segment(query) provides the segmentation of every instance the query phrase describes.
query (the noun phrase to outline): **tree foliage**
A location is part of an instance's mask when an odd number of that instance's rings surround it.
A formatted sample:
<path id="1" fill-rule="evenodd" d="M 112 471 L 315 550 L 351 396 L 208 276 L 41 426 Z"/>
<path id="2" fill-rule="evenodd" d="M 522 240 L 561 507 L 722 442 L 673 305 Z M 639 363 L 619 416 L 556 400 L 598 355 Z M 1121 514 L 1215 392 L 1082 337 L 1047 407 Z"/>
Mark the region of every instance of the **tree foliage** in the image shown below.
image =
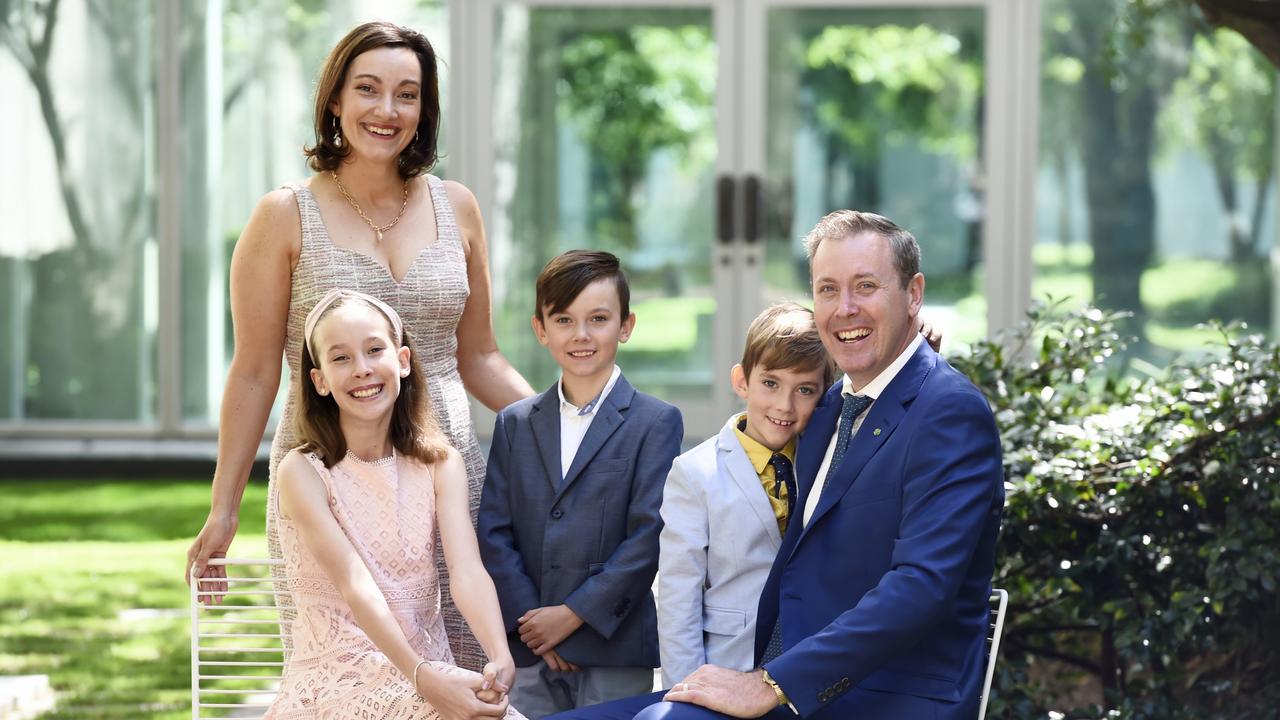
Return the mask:
<path id="1" fill-rule="evenodd" d="M 880 166 L 886 143 L 900 145 L 918 139 L 926 149 L 954 156 L 961 164 L 972 163 L 977 154 L 976 140 L 983 79 L 979 45 L 925 24 L 910 26 L 886 24 L 877 26 L 829 25 L 806 40 L 800 83 L 804 89 L 799 110 L 824 137 L 828 192 L 839 186 L 832 177 L 840 165 L 847 164 L 853 176 L 853 197 L 828 197 L 824 206 L 877 208 L 881 203 Z"/>
<path id="2" fill-rule="evenodd" d="M 1207 21 L 1215 26 L 1234 30 L 1254 46 L 1276 67 L 1280 69 L 1280 4 L 1274 0 L 1193 0 L 1203 13 Z"/>
<path id="3" fill-rule="evenodd" d="M 591 223 L 596 234 L 618 240 L 625 247 L 635 246 L 636 238 L 634 197 L 644 180 L 654 153 L 665 148 L 696 145 L 700 139 L 713 136 L 714 46 L 706 28 L 694 26 L 674 27 L 637 26 L 625 29 L 584 31 L 566 39 L 559 53 L 560 73 L 557 85 L 558 110 L 562 118 L 572 122 L 591 151 L 592 165 Z"/>
<path id="4" fill-rule="evenodd" d="M 1123 349 L 1116 316 L 1093 308 L 1070 313 L 1042 305 L 1010 340 L 981 342 L 955 363 L 989 394 L 1002 435 L 1008 498 L 995 584 L 1011 591 L 1011 606 L 991 717 L 1043 717 L 1052 710 L 1076 717 L 1181 718 L 1273 717 L 1280 689 L 1271 676 L 1280 658 L 1280 601 L 1276 592 L 1280 553 L 1275 530 L 1280 527 L 1280 394 L 1280 347 L 1223 327 L 1221 351 L 1175 364 L 1159 377 L 1125 378 L 1111 373 L 1108 359 Z"/>
<path id="5" fill-rule="evenodd" d="M 1161 116 L 1166 144 L 1200 149 L 1213 169 L 1219 195 L 1228 218 L 1227 234 L 1232 259 L 1240 266 L 1254 262 L 1258 255 L 1263 216 L 1272 189 L 1270 185 L 1275 161 L 1274 146 L 1276 70 L 1239 35 L 1229 30 L 1201 28 L 1196 32 L 1187 55 L 1187 73 L 1175 82 L 1166 110 Z M 1239 197 L 1238 180 L 1244 178 L 1255 183 L 1250 207 Z"/>

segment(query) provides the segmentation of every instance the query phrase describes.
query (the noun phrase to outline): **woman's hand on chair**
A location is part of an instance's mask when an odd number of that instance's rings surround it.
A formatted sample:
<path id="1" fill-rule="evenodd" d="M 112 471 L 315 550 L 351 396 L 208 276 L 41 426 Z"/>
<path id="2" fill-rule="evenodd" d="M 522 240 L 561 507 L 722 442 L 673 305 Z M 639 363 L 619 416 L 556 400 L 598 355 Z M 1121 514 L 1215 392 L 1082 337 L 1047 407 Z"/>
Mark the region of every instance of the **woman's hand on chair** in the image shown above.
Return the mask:
<path id="1" fill-rule="evenodd" d="M 224 558 L 238 528 L 238 516 L 234 514 L 211 512 L 199 534 L 188 549 L 185 571 L 188 586 L 193 582 L 192 573 L 198 578 L 226 578 L 224 566 L 207 564 L 211 558 Z M 225 592 L 227 588 L 226 582 L 202 583 L 199 591 Z M 206 604 L 221 602 L 221 595 L 211 595 L 204 598 Z"/>

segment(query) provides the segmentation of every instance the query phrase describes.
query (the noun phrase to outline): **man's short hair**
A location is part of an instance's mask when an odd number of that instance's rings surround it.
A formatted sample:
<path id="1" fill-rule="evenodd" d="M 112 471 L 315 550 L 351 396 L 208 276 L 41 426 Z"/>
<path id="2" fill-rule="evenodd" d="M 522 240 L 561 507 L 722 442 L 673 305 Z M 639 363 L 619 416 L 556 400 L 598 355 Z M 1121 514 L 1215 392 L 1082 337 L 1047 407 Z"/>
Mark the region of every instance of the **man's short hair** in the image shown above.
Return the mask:
<path id="1" fill-rule="evenodd" d="M 818 332 L 812 311 L 795 303 L 788 302 L 773 305 L 758 315 L 749 326 L 741 363 L 745 375 L 748 379 L 756 367 L 778 370 L 823 370 L 822 386 L 823 390 L 834 382 L 835 369 Z"/>
<path id="2" fill-rule="evenodd" d="M 823 217 L 805 237 L 803 243 L 812 271 L 812 261 L 820 244 L 826 240 L 838 240 L 868 232 L 878 235 L 888 241 L 902 288 L 906 288 L 912 278 L 920 272 L 920 262 L 921 254 L 919 244 L 913 235 L 887 218 L 877 214 L 846 209 L 833 212 Z"/>
<path id="3" fill-rule="evenodd" d="M 540 318 L 564 311 L 588 285 L 602 279 L 612 279 L 616 287 L 621 310 L 620 323 L 630 315 L 629 304 L 629 284 L 616 255 L 602 251 L 571 250 L 558 255 L 546 264 L 537 278 L 535 288 L 535 317 Z"/>

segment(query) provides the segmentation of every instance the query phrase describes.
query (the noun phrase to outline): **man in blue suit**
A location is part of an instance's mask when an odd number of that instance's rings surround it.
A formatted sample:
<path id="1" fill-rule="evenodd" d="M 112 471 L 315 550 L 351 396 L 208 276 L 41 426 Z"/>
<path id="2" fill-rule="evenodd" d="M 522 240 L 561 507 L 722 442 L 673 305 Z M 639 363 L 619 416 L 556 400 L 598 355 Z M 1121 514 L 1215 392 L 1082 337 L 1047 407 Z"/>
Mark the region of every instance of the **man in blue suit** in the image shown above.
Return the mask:
<path id="1" fill-rule="evenodd" d="M 826 216 L 806 238 L 817 324 L 825 346 L 845 375 L 823 398 L 800 442 L 797 457 L 800 521 L 791 523 L 760 599 L 756 639 L 757 669 L 743 673 L 705 665 L 674 686 L 657 705 L 654 695 L 628 699 L 557 717 L 664 719 L 740 717 L 799 718 L 818 720 L 971 720 L 977 713 L 983 676 L 990 579 L 1004 496 L 999 436 L 986 399 L 972 384 L 923 343 L 915 328 L 925 289 L 916 238 L 887 219 L 870 213 L 839 211 Z"/>

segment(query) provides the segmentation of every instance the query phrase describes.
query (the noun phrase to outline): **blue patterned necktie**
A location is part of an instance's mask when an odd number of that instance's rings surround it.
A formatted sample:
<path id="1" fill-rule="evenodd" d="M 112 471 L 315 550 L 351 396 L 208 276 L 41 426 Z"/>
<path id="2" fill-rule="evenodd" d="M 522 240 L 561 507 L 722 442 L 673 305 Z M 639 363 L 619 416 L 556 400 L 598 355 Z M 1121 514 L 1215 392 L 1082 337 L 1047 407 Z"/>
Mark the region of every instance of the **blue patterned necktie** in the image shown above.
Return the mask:
<path id="1" fill-rule="evenodd" d="M 836 444 L 830 464 L 824 477 L 822 488 L 824 490 L 844 457 L 851 439 L 853 424 L 858 417 L 872 404 L 873 399 L 865 395 L 843 395 L 843 401 L 837 434 Z"/>
<path id="2" fill-rule="evenodd" d="M 836 444 L 828 469 L 823 480 L 823 491 L 841 462 L 850 442 L 854 421 L 874 402 L 871 397 L 863 395 L 849 395 L 844 395 L 837 431 Z M 780 612 L 761 660 L 762 665 L 778 657 L 782 651 L 782 640 L 781 617 Z"/>
<path id="3" fill-rule="evenodd" d="M 769 461 L 774 468 L 775 477 L 774 484 L 774 497 L 779 498 L 781 494 L 781 488 L 785 487 L 787 494 L 787 516 L 788 522 L 793 513 L 796 500 L 797 491 L 792 463 L 784 454 L 779 452 L 773 454 Z"/>

